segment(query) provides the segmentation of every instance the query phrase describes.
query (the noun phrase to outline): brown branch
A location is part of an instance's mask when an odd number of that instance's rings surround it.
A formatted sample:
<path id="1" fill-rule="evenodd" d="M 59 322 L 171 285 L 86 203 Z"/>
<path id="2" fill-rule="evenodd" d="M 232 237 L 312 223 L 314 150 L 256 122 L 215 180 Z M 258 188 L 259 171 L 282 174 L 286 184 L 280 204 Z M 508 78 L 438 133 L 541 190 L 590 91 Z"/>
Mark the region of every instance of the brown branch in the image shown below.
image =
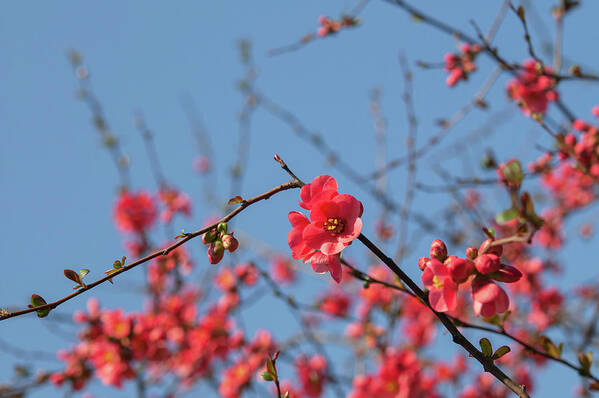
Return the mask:
<path id="1" fill-rule="evenodd" d="M 517 384 L 497 366 L 496 366 L 491 358 L 486 356 L 471 343 L 457 328 L 449 316 L 434 310 L 429 303 L 427 294 L 402 270 L 395 263 L 392 259 L 388 257 L 373 243 L 365 236 L 362 234 L 357 238 L 409 287 L 416 295 L 434 314 L 441 322 L 446 329 L 452 335 L 454 343 L 461 346 L 482 365 L 485 371 L 490 373 L 512 391 L 520 398 L 529 398 L 526 388 Z"/>
<path id="2" fill-rule="evenodd" d="M 50 309 L 54 309 L 60 305 L 101 284 L 115 277 L 155 258 L 168 255 L 173 250 L 191 240 L 215 228 L 219 223 L 229 221 L 248 207 L 257 202 L 268 199 L 272 196 L 280 192 L 291 189 L 299 188 L 303 184 L 295 180 L 278 186 L 250 199 L 243 201 L 240 205 L 218 221 L 206 227 L 191 233 L 187 233 L 184 237 L 166 248 L 154 252 L 129 264 L 98 280 L 56 301 L 44 305 L 8 313 L 0 316 L 0 321 L 40 310 Z"/>
<path id="3" fill-rule="evenodd" d="M 461 346 L 482 365 L 485 371 L 490 373 L 512 391 L 520 398 L 530 398 L 525 387 L 517 384 L 506 374 L 500 368 L 496 366 L 491 358 L 486 356 L 471 343 L 457 328 L 450 317 L 444 313 L 437 312 L 431 306 L 428 301 L 428 295 L 390 258 L 383 253 L 379 248 L 364 235 L 361 233 L 358 239 L 361 242 L 393 272 L 399 277 L 402 282 L 406 284 L 409 288 L 430 310 L 437 317 L 452 336 L 455 343 Z M 301 182 L 278 155 L 275 155 L 275 159 L 287 173 L 293 177 L 295 182 L 301 184 Z"/>

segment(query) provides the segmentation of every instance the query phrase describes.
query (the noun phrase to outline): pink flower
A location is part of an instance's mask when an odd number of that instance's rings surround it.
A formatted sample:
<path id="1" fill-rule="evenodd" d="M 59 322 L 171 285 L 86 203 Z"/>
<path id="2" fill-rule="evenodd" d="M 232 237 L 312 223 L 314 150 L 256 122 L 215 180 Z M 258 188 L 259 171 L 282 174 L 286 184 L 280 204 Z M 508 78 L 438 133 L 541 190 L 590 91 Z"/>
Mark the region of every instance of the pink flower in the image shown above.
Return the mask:
<path id="1" fill-rule="evenodd" d="M 163 202 L 166 207 L 160 214 L 161 220 L 165 223 L 169 223 L 174 215 L 177 213 L 181 213 L 187 216 L 191 216 L 191 205 L 189 196 L 175 189 L 161 189 L 159 192 L 159 199 Z"/>
<path id="2" fill-rule="evenodd" d="M 474 312 L 476 316 L 481 315 L 485 317 L 490 317 L 497 313 L 503 313 L 509 308 L 509 299 L 504 290 L 491 280 L 485 277 L 479 276 L 474 279 L 472 283 L 472 295 L 474 302 Z"/>
<path id="3" fill-rule="evenodd" d="M 494 254 L 481 254 L 474 260 L 474 264 L 477 270 L 482 274 L 488 274 L 496 271 L 500 269 L 501 265 L 500 260 L 498 256 Z"/>
<path id="4" fill-rule="evenodd" d="M 335 281 L 340 282 L 342 273 L 340 260 L 338 254 L 329 256 L 308 246 L 303 237 L 304 230 L 310 223 L 307 217 L 301 213 L 292 211 L 288 216 L 293 228 L 288 235 L 288 242 L 291 249 L 293 258 L 305 262 L 310 262 L 314 271 L 318 273 L 322 273 L 329 272 Z"/>
<path id="5" fill-rule="evenodd" d="M 523 113 L 528 116 L 533 112 L 543 114 L 546 112 L 548 103 L 558 100 L 558 94 L 554 89 L 556 83 L 555 79 L 545 75 L 540 74 L 537 68 L 537 63 L 533 60 L 528 60 L 523 64 L 523 68 L 516 78 L 511 80 L 507 85 L 508 96 L 519 104 Z M 552 73 L 551 68 L 547 66 L 543 66 L 545 73 Z"/>
<path id="6" fill-rule="evenodd" d="M 311 210 L 313 204 L 320 200 L 329 199 L 337 195 L 338 183 L 333 177 L 326 175 L 320 175 L 313 180 L 312 183 L 306 184 L 300 189 L 300 197 L 302 201 L 299 202 L 299 206 L 307 210 Z"/>
<path id="7" fill-rule="evenodd" d="M 319 250 L 326 255 L 334 255 L 339 253 L 348 245 L 360 235 L 362 228 L 362 222 L 360 217 L 362 213 L 362 204 L 350 195 L 342 194 L 334 197 L 328 200 L 324 199 L 314 203 L 310 213 L 311 223 L 305 227 L 303 234 L 303 238 L 307 246 L 313 249 Z"/>
<path id="8" fill-rule="evenodd" d="M 292 211 L 288 213 L 288 218 L 292 226 L 292 230 L 288 233 L 288 243 L 292 251 L 292 257 L 296 260 L 306 261 L 314 252 L 315 250 L 307 246 L 303 238 L 303 234 L 304 230 L 310 223 L 309 219 L 302 213 Z"/>
<path id="9" fill-rule="evenodd" d="M 422 281 L 429 291 L 429 302 L 431 306 L 435 311 L 442 312 L 452 311 L 456 308 L 457 302 L 457 295 L 458 285 L 452 279 L 448 268 L 439 261 L 435 259 L 431 259 L 424 270 L 422 276 Z"/>
<path id="10" fill-rule="evenodd" d="M 140 233 L 150 228 L 153 224 L 156 218 L 157 211 L 149 193 L 142 191 L 138 193 L 132 193 L 124 190 L 120 195 L 114 209 L 114 217 L 118 228 L 124 232 L 133 232 Z"/>

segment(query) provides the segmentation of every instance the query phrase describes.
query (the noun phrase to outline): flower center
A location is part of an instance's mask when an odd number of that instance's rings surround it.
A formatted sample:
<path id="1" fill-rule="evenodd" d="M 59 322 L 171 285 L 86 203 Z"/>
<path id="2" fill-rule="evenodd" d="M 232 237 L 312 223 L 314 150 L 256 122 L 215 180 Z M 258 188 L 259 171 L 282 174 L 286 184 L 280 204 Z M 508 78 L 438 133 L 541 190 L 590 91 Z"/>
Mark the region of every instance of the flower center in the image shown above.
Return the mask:
<path id="1" fill-rule="evenodd" d="M 328 218 L 324 223 L 324 230 L 329 232 L 334 236 L 342 233 L 344 229 L 345 225 L 345 222 L 336 218 Z"/>
<path id="2" fill-rule="evenodd" d="M 435 275 L 433 278 L 433 286 L 438 289 L 443 287 L 443 282 Z"/>

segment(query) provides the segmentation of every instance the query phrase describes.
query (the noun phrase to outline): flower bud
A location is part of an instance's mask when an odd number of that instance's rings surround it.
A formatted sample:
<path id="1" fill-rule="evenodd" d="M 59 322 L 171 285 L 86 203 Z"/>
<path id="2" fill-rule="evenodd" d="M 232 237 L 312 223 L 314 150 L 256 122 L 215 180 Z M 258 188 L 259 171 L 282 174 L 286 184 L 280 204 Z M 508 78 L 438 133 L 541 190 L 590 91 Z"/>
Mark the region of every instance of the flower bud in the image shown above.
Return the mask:
<path id="1" fill-rule="evenodd" d="M 474 264 L 477 270 L 482 274 L 487 274 L 492 273 L 500 269 L 501 265 L 500 261 L 498 256 L 494 254 L 481 254 L 474 260 Z"/>
<path id="2" fill-rule="evenodd" d="M 440 240 L 440 239 L 436 239 L 432 242 L 430 250 L 430 257 L 438 260 L 442 263 L 447 257 L 447 250 L 446 246 L 443 241 Z"/>
<path id="3" fill-rule="evenodd" d="M 238 248 L 239 244 L 236 238 L 231 234 L 227 234 L 222 237 L 222 244 L 224 248 L 230 252 L 233 252 Z"/>
<path id="4" fill-rule="evenodd" d="M 210 245 L 207 252 L 210 264 L 218 264 L 222 259 L 224 255 L 224 250 L 225 250 L 221 241 L 217 241 L 217 242 L 210 244 Z"/>
<path id="5" fill-rule="evenodd" d="M 224 235 L 227 234 L 227 224 L 226 222 L 222 222 L 217 225 L 217 230 L 220 234 Z"/>
<path id="6" fill-rule="evenodd" d="M 479 248 L 478 252 L 481 254 L 494 254 L 498 256 L 499 257 L 502 255 L 503 251 L 503 247 L 500 245 L 490 246 L 493 241 L 492 239 L 487 239 L 487 240 L 483 242 Z"/>
<path id="7" fill-rule="evenodd" d="M 214 230 L 212 230 L 207 232 L 202 235 L 202 243 L 207 244 L 209 244 L 215 242 L 218 236 L 218 233 Z"/>
<path id="8" fill-rule="evenodd" d="M 478 250 L 474 247 L 468 247 L 465 252 L 466 258 L 473 260 L 478 256 Z"/>
<path id="9" fill-rule="evenodd" d="M 457 257 L 452 257 L 446 263 L 448 269 L 451 277 L 454 282 L 459 284 L 465 282 L 475 271 L 474 263 L 470 260 Z"/>
<path id="10" fill-rule="evenodd" d="M 493 279 L 501 282 L 510 283 L 517 282 L 522 277 L 522 273 L 516 268 L 510 265 L 501 264 L 501 268 L 488 276 Z"/>
<path id="11" fill-rule="evenodd" d="M 418 266 L 421 271 L 425 271 L 424 270 L 429 262 L 430 262 L 430 258 L 426 257 L 420 257 L 418 261 Z"/>

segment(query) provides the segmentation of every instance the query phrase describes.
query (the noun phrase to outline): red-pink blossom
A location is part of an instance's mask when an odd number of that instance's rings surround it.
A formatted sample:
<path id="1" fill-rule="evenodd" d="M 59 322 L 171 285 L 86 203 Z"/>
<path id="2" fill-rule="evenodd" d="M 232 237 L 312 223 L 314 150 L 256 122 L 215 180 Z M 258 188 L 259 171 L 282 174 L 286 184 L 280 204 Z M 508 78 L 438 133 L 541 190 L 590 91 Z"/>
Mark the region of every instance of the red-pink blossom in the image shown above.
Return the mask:
<path id="1" fill-rule="evenodd" d="M 490 317 L 497 313 L 503 313 L 509 308 L 509 299 L 505 291 L 494 282 L 492 280 L 482 276 L 477 276 L 472 282 L 472 297 L 474 301 L 474 312 L 476 316 L 481 315 L 485 317 Z"/>
<path id="2" fill-rule="evenodd" d="M 339 253 L 348 245 L 360 235 L 362 228 L 362 222 L 360 217 L 363 209 L 361 203 L 352 196 L 346 194 L 342 194 L 329 199 L 322 199 L 313 204 L 310 214 L 310 224 L 305 227 L 302 235 L 306 245 L 315 250 L 319 250 L 326 255 L 334 255 Z"/>
<path id="3" fill-rule="evenodd" d="M 423 283 L 429 291 L 429 302 L 431 306 L 435 311 L 442 312 L 453 311 L 456 307 L 457 302 L 456 298 L 458 289 L 458 285 L 452 280 L 449 270 L 442 262 L 432 258 L 424 270 L 421 278 Z"/>
<path id="4" fill-rule="evenodd" d="M 157 213 L 156 208 L 153 202 L 150 194 L 144 191 L 134 193 L 127 191 L 122 191 L 118 199 L 114 209 L 114 217 L 118 228 L 124 232 L 134 232 L 139 233 L 144 232 L 152 226 L 156 218 Z"/>

